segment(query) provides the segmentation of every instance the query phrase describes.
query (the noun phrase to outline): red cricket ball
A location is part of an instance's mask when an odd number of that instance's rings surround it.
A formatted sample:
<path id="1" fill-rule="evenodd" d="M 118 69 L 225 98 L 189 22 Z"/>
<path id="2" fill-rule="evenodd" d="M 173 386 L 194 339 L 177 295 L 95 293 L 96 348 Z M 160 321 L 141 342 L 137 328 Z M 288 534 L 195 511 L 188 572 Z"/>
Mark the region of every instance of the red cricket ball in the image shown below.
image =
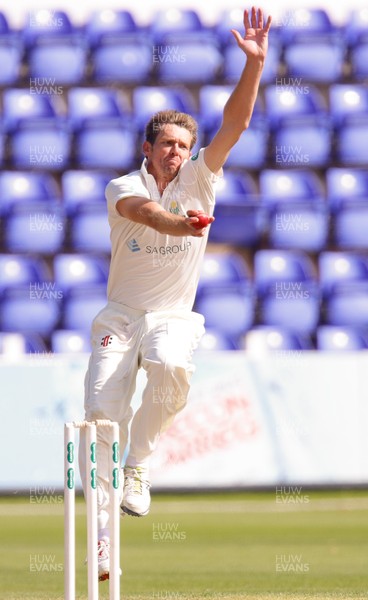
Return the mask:
<path id="1" fill-rule="evenodd" d="M 209 224 L 209 219 L 210 219 L 207 215 L 203 214 L 198 214 L 200 215 L 196 215 L 198 219 L 198 222 L 192 223 L 192 226 L 196 229 L 201 229 L 205 227 Z"/>

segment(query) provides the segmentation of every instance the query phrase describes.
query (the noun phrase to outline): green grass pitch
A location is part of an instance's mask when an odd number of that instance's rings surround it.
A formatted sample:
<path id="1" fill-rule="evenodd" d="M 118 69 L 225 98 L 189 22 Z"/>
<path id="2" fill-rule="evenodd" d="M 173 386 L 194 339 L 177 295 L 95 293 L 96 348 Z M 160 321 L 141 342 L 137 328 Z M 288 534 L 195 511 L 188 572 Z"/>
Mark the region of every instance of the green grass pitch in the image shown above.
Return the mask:
<path id="1" fill-rule="evenodd" d="M 154 495 L 150 516 L 140 519 L 125 516 L 121 523 L 121 563 L 123 570 L 120 598 L 130 600 L 195 600 L 210 599 L 245 600 L 368 599 L 368 491 L 347 491 L 305 492 L 277 497 L 275 492 L 195 495 Z M 1 563 L 0 600 L 55 600 L 63 598 L 63 511 L 62 496 L 40 496 L 20 498 L 4 498 L 0 499 Z M 85 504 L 79 497 L 77 504 L 77 600 L 87 600 L 85 562 L 86 547 Z M 108 599 L 108 586 L 107 582 L 100 584 L 100 598 Z"/>

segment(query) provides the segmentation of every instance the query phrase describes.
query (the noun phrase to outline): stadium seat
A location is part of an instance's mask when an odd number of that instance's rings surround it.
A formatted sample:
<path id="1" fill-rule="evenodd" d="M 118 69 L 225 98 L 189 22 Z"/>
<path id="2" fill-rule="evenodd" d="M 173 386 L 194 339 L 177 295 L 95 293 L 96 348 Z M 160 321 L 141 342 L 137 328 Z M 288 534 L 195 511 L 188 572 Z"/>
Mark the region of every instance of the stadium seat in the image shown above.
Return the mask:
<path id="1" fill-rule="evenodd" d="M 216 201 L 219 203 L 225 203 L 230 202 L 234 203 L 238 202 L 242 203 L 249 199 L 258 199 L 258 195 L 256 183 L 250 174 L 244 171 L 239 172 L 231 171 L 230 169 L 224 168 L 223 175 L 218 181 L 216 185 Z"/>
<path id="2" fill-rule="evenodd" d="M 242 133 L 239 139 L 235 145 L 231 150 L 226 163 L 228 168 L 261 169 L 265 163 L 267 158 L 269 137 L 269 128 L 266 120 L 262 118 L 257 119 L 253 118 L 248 129 Z M 216 133 L 214 131 L 210 137 Z"/>
<path id="3" fill-rule="evenodd" d="M 327 246 L 329 239 L 329 224 L 330 224 L 328 207 L 323 202 L 295 202 L 291 201 L 286 203 L 282 202 L 271 209 L 268 226 L 268 243 L 272 248 L 299 249 L 309 252 L 320 252 Z"/>
<path id="4" fill-rule="evenodd" d="M 317 274 L 315 268 L 311 259 L 306 252 L 300 251 L 293 251 L 268 249 L 266 250 L 258 250 L 254 256 L 254 281 L 258 295 L 263 295 L 269 288 L 273 289 L 274 285 L 278 283 L 297 283 L 295 284 L 314 283 L 317 281 Z"/>
<path id="5" fill-rule="evenodd" d="M 341 284 L 359 281 L 364 281 L 368 282 L 368 258 L 364 255 L 351 252 L 331 251 L 325 251 L 320 253 L 318 260 L 318 266 L 320 287 L 325 297 L 334 294 L 335 287 Z"/>
<path id="6" fill-rule="evenodd" d="M 349 200 L 341 203 L 339 207 L 334 212 L 332 217 L 333 233 L 333 241 L 338 248 L 345 249 L 353 249 L 368 250 L 368 202 L 366 198 L 364 201 Z"/>
<path id="7" fill-rule="evenodd" d="M 332 210 L 338 208 L 342 202 L 346 202 L 351 200 L 364 201 L 368 201 L 368 173 L 366 169 L 362 168 L 357 168 L 331 167 L 326 172 L 327 199 Z"/>
<path id="8" fill-rule="evenodd" d="M 157 53 L 153 55 L 153 61 L 156 67 L 158 81 L 162 84 L 182 83 L 187 84 L 203 84 L 210 83 L 216 79 L 222 66 L 222 56 L 216 44 L 205 40 L 194 40 L 190 42 L 183 42 L 177 45 L 155 46 Z"/>
<path id="9" fill-rule="evenodd" d="M 83 127 L 85 123 L 92 119 L 113 117 L 114 118 L 127 118 L 127 105 L 116 90 L 105 88 L 86 88 L 74 87 L 68 91 L 68 120 L 73 130 Z"/>
<path id="10" fill-rule="evenodd" d="M 316 284 L 301 282 L 277 282 L 259 300 L 259 319 L 262 324 L 287 328 L 293 332 L 298 332 L 302 334 L 312 335 L 319 323 L 320 318 L 321 302 L 320 292 Z"/>
<path id="11" fill-rule="evenodd" d="M 215 329 L 221 333 L 236 339 L 242 335 L 253 325 L 255 316 L 255 298 L 252 285 L 243 284 L 241 291 L 237 287 L 229 286 L 227 289 L 222 286 L 218 288 L 214 287 L 205 288 L 195 302 L 195 310 L 205 317 L 206 326 L 211 329 Z"/>
<path id="12" fill-rule="evenodd" d="M 106 202 L 105 195 L 105 189 L 109 181 L 117 177 L 116 171 L 112 170 L 108 171 L 90 170 L 67 170 L 62 175 L 61 180 L 63 199 L 63 205 L 68 215 L 71 216 L 76 212 L 81 205 L 100 202 L 104 206 Z M 1 175 L 0 177 L 0 186 L 1 184 Z"/>
<path id="13" fill-rule="evenodd" d="M 203 352 L 208 351 L 228 351 L 239 350 L 240 348 L 238 341 L 227 335 L 224 335 L 223 333 L 212 328 L 206 328 L 206 330 L 200 341 L 198 346 L 198 350 Z"/>
<path id="14" fill-rule="evenodd" d="M 172 36 L 176 36 L 186 34 L 189 36 L 196 36 L 198 40 L 198 34 L 203 35 L 204 29 L 201 20 L 198 14 L 195 10 L 172 8 L 157 11 L 152 17 L 149 29 L 149 33 L 156 45 L 167 44 L 172 40 Z"/>
<path id="15" fill-rule="evenodd" d="M 69 330 L 57 330 L 51 333 L 51 348 L 52 352 L 57 353 L 70 354 L 89 353 L 91 350 L 90 333 L 85 331 Z"/>
<path id="16" fill-rule="evenodd" d="M 352 8 L 350 12 L 347 15 L 346 22 L 344 28 L 344 34 L 346 42 L 349 47 L 359 46 L 362 42 L 367 41 L 368 37 L 368 20 L 367 11 L 365 7 L 360 8 Z"/>
<path id="17" fill-rule="evenodd" d="M 323 8 L 302 8 L 296 9 L 285 10 L 281 15 L 280 23 L 280 35 L 283 45 L 287 46 L 301 38 L 303 39 L 307 36 L 311 39 L 317 36 L 322 37 L 324 35 L 325 39 L 338 37 L 338 33 L 329 16 L 328 12 Z"/>
<path id="18" fill-rule="evenodd" d="M 333 294 L 329 295 L 325 302 L 324 316 L 326 324 L 342 326 L 363 327 L 368 327 L 368 281 L 356 281 L 348 283 L 343 283 L 335 286 Z"/>
<path id="19" fill-rule="evenodd" d="M 272 206 L 276 204 L 281 205 L 281 203 L 291 201 L 303 201 L 312 203 L 324 200 L 324 191 L 322 181 L 319 177 L 316 172 L 310 169 L 265 169 L 261 171 L 259 178 L 261 200 L 268 206 Z"/>
<path id="20" fill-rule="evenodd" d="M 10 288 L 22 285 L 29 285 L 33 283 L 43 282 L 50 280 L 50 273 L 46 263 L 43 258 L 37 257 L 25 256 L 13 254 L 0 254 L 0 293 Z"/>
<path id="21" fill-rule="evenodd" d="M 23 49 L 20 43 L 17 39 L 10 38 L 7 36 L 0 38 L 0 62 L 1 66 L 0 73 L 0 86 L 3 87 L 18 83 L 21 73 L 23 54 Z"/>
<path id="22" fill-rule="evenodd" d="M 109 265 L 109 260 L 102 256 L 93 256 L 81 254 L 60 254 L 55 256 L 53 261 L 54 273 L 54 280 L 57 287 L 64 292 L 68 292 L 72 288 L 83 286 L 87 284 L 107 284 Z"/>
<path id="23" fill-rule="evenodd" d="M 324 351 L 359 351 L 368 349 L 368 329 L 345 326 L 322 325 L 317 328 L 316 337 L 317 350 Z"/>
<path id="24" fill-rule="evenodd" d="M 197 292 L 197 296 L 201 295 L 201 291 L 211 287 L 221 288 L 221 286 L 240 286 L 250 281 L 250 271 L 244 259 L 238 254 L 233 252 L 229 253 L 209 252 L 205 254 L 202 264 Z"/>
<path id="25" fill-rule="evenodd" d="M 71 140 L 69 131 L 64 125 L 51 119 L 33 119 L 19 124 L 17 130 L 14 131 L 10 139 L 10 163 L 15 168 L 48 171 L 61 171 L 69 166 L 71 146 Z"/>
<path id="26" fill-rule="evenodd" d="M 9 210 L 6 219 L 3 236 L 6 250 L 10 252 L 53 254 L 61 250 L 65 237 L 65 217 L 63 209 L 59 203 L 30 202 L 26 204 L 19 203 Z"/>
<path id="27" fill-rule="evenodd" d="M 137 84 L 149 78 L 153 67 L 153 53 L 152 44 L 144 40 L 138 44 L 133 41 L 125 41 L 124 38 L 120 41 L 107 39 L 94 49 L 91 56 L 92 70 L 91 76 L 93 81 L 98 84 L 126 83 Z"/>
<path id="28" fill-rule="evenodd" d="M 110 230 L 108 222 L 106 205 L 99 202 L 94 203 L 87 203 L 80 206 L 69 221 L 70 239 L 71 248 L 75 251 L 81 252 L 110 253 L 111 249 L 110 234 Z"/>
<path id="29" fill-rule="evenodd" d="M 323 168 L 329 166 L 332 158 L 332 128 L 328 121 L 321 117 L 316 120 L 314 116 L 294 117 L 283 123 L 282 127 L 274 133 L 273 139 L 274 159 L 275 164 L 284 168 L 306 166 L 314 168 Z"/>
<path id="30" fill-rule="evenodd" d="M 153 114 L 163 110 L 172 109 L 190 114 L 194 114 L 194 100 L 187 88 L 179 86 L 174 88 L 155 86 L 136 86 L 132 93 L 132 99 L 135 123 L 139 131 L 142 131 Z"/>
<path id="31" fill-rule="evenodd" d="M 85 26 L 84 31 L 90 49 L 93 49 L 113 36 L 116 40 L 119 36 L 121 40 L 129 38 L 136 39 L 138 32 L 138 28 L 132 13 L 127 10 L 112 10 L 107 8 L 100 10 L 94 11 L 90 16 Z"/>
<path id="32" fill-rule="evenodd" d="M 245 336 L 244 341 L 244 349 L 248 352 L 251 357 L 260 357 L 271 352 L 280 353 L 280 352 L 291 351 L 313 350 L 314 348 L 312 341 L 311 336 L 293 331 L 291 331 L 286 327 L 259 326 L 248 331 Z"/>
<path id="33" fill-rule="evenodd" d="M 5 360 L 14 360 L 16 361 L 25 354 L 44 354 L 48 351 L 46 345 L 41 336 L 35 333 L 25 334 L 17 332 L 9 332 L 5 333 L 0 333 L 0 353 Z"/>
<path id="34" fill-rule="evenodd" d="M 220 85 L 207 84 L 200 86 L 199 93 L 199 110 L 198 121 L 199 119 L 201 129 L 212 132 L 211 136 L 220 127 L 222 120 L 224 107 L 229 97 L 233 90 L 233 86 L 229 85 Z M 258 96 L 253 111 L 253 117 L 256 118 L 261 116 L 265 116 L 264 110 L 261 101 L 260 96 Z"/>
<path id="35" fill-rule="evenodd" d="M 367 142 L 368 130 L 368 115 L 352 115 L 349 120 L 339 127 L 336 133 L 336 151 L 337 159 L 340 164 L 348 166 L 362 166 L 368 164 L 368 146 Z"/>
<path id="36" fill-rule="evenodd" d="M 360 81 L 365 82 L 367 78 L 368 74 L 368 36 L 365 41 L 353 47 L 350 54 L 351 74 L 355 82 L 356 81 Z"/>
<path id="37" fill-rule="evenodd" d="M 276 80 L 276 85 L 267 85 L 265 88 L 265 106 L 266 112 L 270 125 L 273 130 L 279 130 L 291 117 L 307 117 L 314 116 L 317 123 L 320 117 L 326 117 L 328 113 L 327 104 L 320 90 L 314 85 L 307 84 L 303 79 L 281 77 Z"/>
<path id="38" fill-rule="evenodd" d="M 0 172 L 0 215 L 6 215 L 10 208 L 18 204 L 23 204 L 31 202 L 45 202 L 45 207 L 49 201 L 60 200 L 60 191 L 56 179 L 52 174 L 40 172 L 14 171 L 4 171 Z"/>
<path id="39" fill-rule="evenodd" d="M 368 110 L 368 91 L 367 87 L 361 84 L 331 84 L 329 87 L 329 99 L 330 113 L 335 126 L 338 127 L 352 115 L 361 114 L 359 115 L 367 114 Z"/>
<path id="40" fill-rule="evenodd" d="M 57 325 L 60 317 L 61 300 L 59 292 L 48 283 L 44 282 L 30 289 L 30 285 L 10 289 L 5 292 L 0 303 L 0 329 L 5 332 L 18 332 L 23 334 L 34 333 L 38 334 L 44 338 L 50 335 Z"/>
<path id="41" fill-rule="evenodd" d="M 81 169 L 106 169 L 129 170 L 132 166 L 134 162 L 136 151 L 136 135 L 132 128 L 126 126 L 121 119 L 109 118 L 111 119 L 95 119 L 90 122 L 85 123 L 85 127 L 75 133 L 74 140 L 74 154 L 77 167 Z"/>
<path id="42" fill-rule="evenodd" d="M 27 89 L 8 89 L 3 91 L 3 122 L 5 130 L 10 133 L 17 129 L 20 124 L 30 119 L 38 119 L 42 118 L 49 119 L 57 119 L 58 115 L 53 102 L 51 95 L 41 94 L 37 94 L 35 89 L 32 85 Z"/>
<path id="43" fill-rule="evenodd" d="M 28 12 L 28 19 L 26 20 L 22 29 L 22 39 L 27 48 L 31 48 L 40 41 L 47 39 L 51 39 L 70 40 L 78 37 L 78 32 L 69 17 L 67 12 L 63 10 L 47 9 L 38 9 Z"/>
<path id="44" fill-rule="evenodd" d="M 55 94 L 60 95 L 63 93 L 63 85 L 69 86 L 76 85 L 85 82 L 87 63 L 87 50 L 84 41 L 78 41 L 58 39 L 51 38 L 50 40 L 41 40 L 35 45 L 30 48 L 27 60 L 29 77 L 39 86 L 49 87 Z"/>
<path id="45" fill-rule="evenodd" d="M 267 212 L 258 200 L 244 200 L 243 202 L 227 200 L 226 202 L 217 202 L 215 210 L 215 220 L 211 226 L 209 234 L 209 241 L 215 243 L 220 243 L 233 244 L 237 246 L 253 247 L 258 245 L 261 241 L 267 227 Z"/>
<path id="46" fill-rule="evenodd" d="M 92 322 L 99 312 L 107 304 L 106 293 L 106 284 L 93 285 L 74 288 L 65 296 L 63 306 L 62 328 L 68 330 L 76 330 L 80 332 L 88 333 L 91 329 Z"/>

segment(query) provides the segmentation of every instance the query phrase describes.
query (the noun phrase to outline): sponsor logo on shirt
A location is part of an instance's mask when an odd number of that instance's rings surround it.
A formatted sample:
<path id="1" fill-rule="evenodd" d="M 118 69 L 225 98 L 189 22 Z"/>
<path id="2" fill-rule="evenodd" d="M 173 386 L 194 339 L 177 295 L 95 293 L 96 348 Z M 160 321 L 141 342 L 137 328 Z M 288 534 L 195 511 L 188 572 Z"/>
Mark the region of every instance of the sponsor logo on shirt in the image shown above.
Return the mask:
<path id="1" fill-rule="evenodd" d="M 178 215 L 180 212 L 180 210 L 177 201 L 172 201 L 170 204 L 169 211 L 170 213 Z"/>
<path id="2" fill-rule="evenodd" d="M 198 159 L 199 153 L 198 151 L 196 154 L 191 157 L 191 160 L 194 161 Z"/>
<path id="3" fill-rule="evenodd" d="M 133 252 L 137 252 L 141 250 L 141 249 L 136 239 L 132 238 L 133 239 L 128 240 L 127 243 L 128 248 Z"/>
<path id="4" fill-rule="evenodd" d="M 171 255 L 189 251 L 192 245 L 192 241 L 187 241 L 180 244 L 169 246 L 149 246 L 151 245 L 146 246 L 146 253 L 150 254 Z"/>

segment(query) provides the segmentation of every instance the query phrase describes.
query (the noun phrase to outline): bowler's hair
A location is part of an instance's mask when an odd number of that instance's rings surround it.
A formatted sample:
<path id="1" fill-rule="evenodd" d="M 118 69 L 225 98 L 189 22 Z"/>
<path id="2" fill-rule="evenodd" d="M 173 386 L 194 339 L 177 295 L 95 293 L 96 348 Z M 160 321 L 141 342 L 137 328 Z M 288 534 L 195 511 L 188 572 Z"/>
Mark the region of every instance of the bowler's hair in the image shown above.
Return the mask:
<path id="1" fill-rule="evenodd" d="M 194 118 L 188 114 L 173 110 L 165 110 L 155 113 L 145 127 L 145 139 L 153 145 L 159 132 L 160 132 L 165 125 L 175 125 L 187 129 L 191 135 L 191 143 L 190 148 L 191 150 L 197 141 L 198 125 Z"/>

